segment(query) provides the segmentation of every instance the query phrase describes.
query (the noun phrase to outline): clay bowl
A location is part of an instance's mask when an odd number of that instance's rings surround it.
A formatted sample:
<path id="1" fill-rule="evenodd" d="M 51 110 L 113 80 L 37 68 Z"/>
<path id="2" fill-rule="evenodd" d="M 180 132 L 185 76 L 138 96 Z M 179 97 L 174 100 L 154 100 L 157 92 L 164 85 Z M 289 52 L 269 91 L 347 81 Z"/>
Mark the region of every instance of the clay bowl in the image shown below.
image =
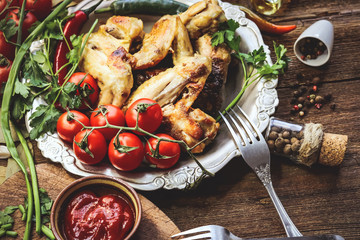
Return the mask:
<path id="1" fill-rule="evenodd" d="M 99 197 L 110 194 L 116 195 L 126 199 L 133 211 L 134 215 L 134 224 L 132 228 L 125 237 L 124 240 L 130 239 L 132 235 L 136 232 L 140 222 L 142 209 L 140 200 L 138 195 L 134 189 L 125 182 L 120 179 L 103 175 L 96 175 L 94 176 L 84 177 L 75 181 L 63 189 L 57 197 L 53 205 L 51 212 L 50 221 L 52 228 L 52 230 L 57 240 L 65 240 L 67 239 L 64 232 L 64 223 L 65 215 L 64 217 L 65 210 L 68 205 L 71 198 L 76 194 L 80 192 L 85 190 L 89 190 L 96 194 Z"/>

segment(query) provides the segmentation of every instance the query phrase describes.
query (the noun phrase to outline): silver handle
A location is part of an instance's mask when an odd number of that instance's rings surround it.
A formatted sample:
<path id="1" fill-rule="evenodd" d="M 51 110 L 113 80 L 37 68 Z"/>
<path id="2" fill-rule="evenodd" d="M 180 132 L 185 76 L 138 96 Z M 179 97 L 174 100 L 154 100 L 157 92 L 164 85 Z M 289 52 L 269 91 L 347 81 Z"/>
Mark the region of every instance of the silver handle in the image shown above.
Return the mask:
<path id="1" fill-rule="evenodd" d="M 302 236 L 302 235 L 296 227 L 288 215 L 277 195 L 274 189 L 271 181 L 267 181 L 269 182 L 264 183 L 265 187 L 269 193 L 270 197 L 273 202 L 278 213 L 284 226 L 286 233 L 288 237 L 293 237 Z"/>

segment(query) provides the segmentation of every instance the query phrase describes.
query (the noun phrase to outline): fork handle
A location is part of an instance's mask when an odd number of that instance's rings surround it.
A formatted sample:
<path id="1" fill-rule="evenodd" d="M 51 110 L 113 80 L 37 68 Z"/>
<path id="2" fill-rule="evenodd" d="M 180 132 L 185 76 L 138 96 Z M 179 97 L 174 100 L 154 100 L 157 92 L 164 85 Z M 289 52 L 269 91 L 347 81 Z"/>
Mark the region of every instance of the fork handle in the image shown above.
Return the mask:
<path id="1" fill-rule="evenodd" d="M 264 184 L 270 196 L 271 200 L 272 200 L 284 226 L 286 233 L 288 237 L 292 237 L 303 236 L 296 227 L 288 215 L 286 211 L 278 197 L 274 189 L 271 181 L 264 183 Z"/>

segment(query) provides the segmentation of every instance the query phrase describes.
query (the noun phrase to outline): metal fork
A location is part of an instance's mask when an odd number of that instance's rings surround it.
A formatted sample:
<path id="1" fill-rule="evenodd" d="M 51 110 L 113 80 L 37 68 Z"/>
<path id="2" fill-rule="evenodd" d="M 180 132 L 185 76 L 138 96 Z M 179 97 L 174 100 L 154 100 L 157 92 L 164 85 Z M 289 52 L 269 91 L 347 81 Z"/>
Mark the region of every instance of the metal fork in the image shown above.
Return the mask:
<path id="1" fill-rule="evenodd" d="M 182 237 L 181 240 L 196 240 L 201 239 L 232 240 L 242 240 L 242 238 L 237 237 L 224 227 L 216 225 L 205 225 L 207 226 L 203 226 L 191 229 L 171 236 L 172 239 Z"/>
<path id="2" fill-rule="evenodd" d="M 234 235 L 228 230 L 222 226 L 214 225 L 207 225 L 188 230 L 171 236 L 172 239 L 191 240 L 209 239 L 212 240 L 344 240 L 344 238 L 338 235 L 326 235 L 310 236 L 304 237 L 300 236 L 296 237 L 286 237 L 276 238 L 278 237 L 272 238 L 273 237 L 267 238 L 240 238 Z"/>
<path id="3" fill-rule="evenodd" d="M 252 168 L 267 190 L 271 199 L 272 200 L 279 215 L 288 237 L 302 236 L 302 235 L 291 220 L 274 190 L 271 179 L 270 168 L 270 151 L 264 138 L 259 130 L 249 119 L 249 118 L 241 108 L 238 105 L 237 108 L 243 116 L 242 118 L 237 112 L 232 109 L 224 114 L 220 113 L 220 114 L 234 139 L 237 147 L 240 151 L 243 158 L 248 165 Z"/>

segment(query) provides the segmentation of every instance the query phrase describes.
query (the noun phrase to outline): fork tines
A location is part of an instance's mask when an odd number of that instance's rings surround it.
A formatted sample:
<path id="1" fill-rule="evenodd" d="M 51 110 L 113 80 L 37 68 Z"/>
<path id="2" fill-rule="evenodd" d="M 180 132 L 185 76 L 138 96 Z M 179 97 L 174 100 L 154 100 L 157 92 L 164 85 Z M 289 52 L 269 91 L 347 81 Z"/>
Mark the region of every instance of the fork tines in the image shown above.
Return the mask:
<path id="1" fill-rule="evenodd" d="M 210 239 L 211 239 L 211 234 L 209 229 L 205 226 L 201 226 L 196 228 L 181 232 L 170 237 L 173 239 L 191 240 Z"/>

